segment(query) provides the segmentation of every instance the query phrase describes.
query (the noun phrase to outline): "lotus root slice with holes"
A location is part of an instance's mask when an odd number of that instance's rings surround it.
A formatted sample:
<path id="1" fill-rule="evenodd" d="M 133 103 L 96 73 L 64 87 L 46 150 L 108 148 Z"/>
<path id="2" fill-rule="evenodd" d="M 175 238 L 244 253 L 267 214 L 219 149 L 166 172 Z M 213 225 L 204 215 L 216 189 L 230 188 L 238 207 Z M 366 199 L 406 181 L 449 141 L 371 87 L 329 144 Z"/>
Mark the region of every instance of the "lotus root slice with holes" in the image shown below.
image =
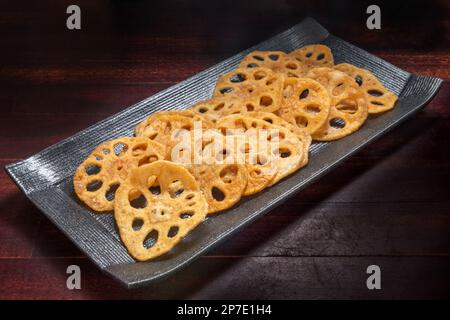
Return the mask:
<path id="1" fill-rule="evenodd" d="M 186 116 L 179 114 L 169 114 L 162 112 L 164 113 L 152 115 L 136 126 L 135 131 L 135 135 L 139 137 L 146 137 L 153 141 L 161 143 L 167 146 L 166 151 L 167 149 L 166 159 L 168 159 L 170 151 L 180 140 L 183 133 L 190 132 L 196 128 L 201 129 L 209 128 L 213 127 L 213 123 L 203 117 L 201 118 Z"/>
<path id="2" fill-rule="evenodd" d="M 369 114 L 376 114 L 385 112 L 394 108 L 396 102 L 398 98 L 394 93 L 389 90 L 380 82 L 376 76 L 369 71 L 346 63 L 335 65 L 335 69 L 343 72 L 353 78 L 363 92 L 368 102 L 368 110 Z"/>
<path id="3" fill-rule="evenodd" d="M 247 185 L 247 171 L 244 165 L 232 164 L 194 164 L 189 167 L 189 170 L 198 182 L 206 198 L 208 205 L 208 212 L 209 214 L 221 211 L 230 208 L 239 201 Z"/>
<path id="4" fill-rule="evenodd" d="M 327 120 L 330 108 L 330 98 L 327 90 L 319 82 L 306 78 L 287 78 L 284 85 L 282 106 L 278 112 L 281 118 L 282 118 L 298 128 L 304 130 L 310 134 L 313 134 L 323 126 Z"/>
<path id="5" fill-rule="evenodd" d="M 330 141 L 342 138 L 358 130 L 363 124 L 367 118 L 368 114 L 368 106 L 367 101 L 363 93 L 355 82 L 351 77 L 340 71 L 329 68 L 316 68 L 309 71 L 307 76 L 321 83 L 327 89 L 331 99 L 331 104 L 328 118 L 324 126 L 312 135 L 313 139 L 320 141 Z"/>
<path id="6" fill-rule="evenodd" d="M 227 97 L 241 100 L 245 105 L 246 111 L 257 111 L 274 112 L 279 109 L 282 96 L 282 90 L 284 75 L 276 73 L 267 68 L 257 67 L 253 68 L 239 68 L 223 75 L 219 77 L 213 95 L 215 97 Z"/>
<path id="7" fill-rule="evenodd" d="M 73 180 L 74 190 L 80 200 L 93 210 L 100 212 L 113 210 L 115 199 L 115 193 L 117 189 L 126 179 L 132 169 L 151 162 L 164 159 L 165 153 L 165 147 L 158 143 L 142 137 L 122 137 L 104 143 L 98 146 L 76 170 Z"/>
<path id="8" fill-rule="evenodd" d="M 232 115 L 221 119 L 218 123 L 218 128 L 225 128 L 240 129 L 244 131 L 245 143 L 245 150 L 249 176 L 247 190 L 243 193 L 246 195 L 255 193 L 262 190 L 268 186 L 273 184 L 300 168 L 304 162 L 305 150 L 304 142 L 299 140 L 299 138 L 287 129 L 283 127 L 271 124 L 266 121 L 242 115 Z M 270 173 L 274 174 L 273 178 L 265 180 L 260 178 L 256 173 L 260 173 L 265 174 Z M 305 135 L 306 143 L 310 144 L 310 139 L 309 135 Z M 253 182 L 252 171 L 256 175 Z"/>
<path id="9" fill-rule="evenodd" d="M 207 202 L 196 181 L 186 168 L 178 164 L 163 160 L 133 169 L 128 178 L 117 190 L 114 214 L 120 236 L 128 251 L 136 260 L 145 261 L 159 256 L 169 251 L 191 231 L 205 219 L 207 212 Z"/>
<path id="10" fill-rule="evenodd" d="M 289 55 L 302 64 L 307 71 L 313 68 L 322 67 L 334 67 L 334 59 L 330 48 L 324 45 L 318 44 L 314 44 L 312 45 L 308 45 L 293 51 Z"/>

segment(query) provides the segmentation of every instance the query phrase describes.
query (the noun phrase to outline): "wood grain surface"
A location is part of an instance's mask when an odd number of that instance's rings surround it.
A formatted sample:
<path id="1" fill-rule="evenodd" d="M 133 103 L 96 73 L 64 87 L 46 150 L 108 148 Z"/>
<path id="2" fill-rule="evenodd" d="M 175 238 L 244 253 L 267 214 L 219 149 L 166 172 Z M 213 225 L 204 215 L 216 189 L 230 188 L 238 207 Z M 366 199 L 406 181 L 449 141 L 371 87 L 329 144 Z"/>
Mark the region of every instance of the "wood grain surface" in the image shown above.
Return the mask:
<path id="1" fill-rule="evenodd" d="M 450 39 L 447 1 L 381 2 L 382 29 L 371 31 L 365 27 L 367 2 L 333 1 L 241 1 L 237 2 L 193 1 L 75 1 L 82 11 L 82 30 L 70 31 L 65 27 L 66 9 L 73 2 L 43 0 L 26 4 L 16 1 L 1 2 L 0 7 L 0 36 L 2 43 L 0 54 L 0 166 L 23 159 L 121 110 L 297 23 L 305 16 L 313 16 L 334 34 L 412 73 L 441 77 L 446 80 L 435 99 L 418 114 L 348 160 L 338 168 L 170 278 L 141 289 L 127 290 L 99 270 L 27 200 L 4 171 L 0 171 L 0 299 L 157 299 L 178 298 L 231 299 L 412 298 L 450 298 L 450 81 Z M 366 289 L 366 267 L 372 264 L 379 265 L 382 271 L 382 290 Z M 82 272 L 82 290 L 68 290 L 66 268 L 72 264 L 80 265 Z"/>

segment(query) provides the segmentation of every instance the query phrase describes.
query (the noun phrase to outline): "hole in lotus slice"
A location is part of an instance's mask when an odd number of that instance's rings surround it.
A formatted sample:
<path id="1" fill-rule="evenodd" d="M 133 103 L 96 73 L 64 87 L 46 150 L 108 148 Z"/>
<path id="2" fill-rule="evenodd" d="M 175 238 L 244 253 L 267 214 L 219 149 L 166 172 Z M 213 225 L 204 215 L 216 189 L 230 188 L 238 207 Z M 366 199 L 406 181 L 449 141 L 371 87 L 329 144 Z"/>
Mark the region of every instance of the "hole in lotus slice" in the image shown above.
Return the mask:
<path id="1" fill-rule="evenodd" d="M 306 112 L 313 114 L 321 113 L 320 112 L 321 110 L 319 106 L 315 104 L 310 104 L 306 106 Z"/>
<path id="2" fill-rule="evenodd" d="M 215 187 L 214 186 L 211 190 L 211 194 L 214 199 L 219 202 L 224 200 L 225 198 L 225 194 L 219 188 Z"/>
<path id="3" fill-rule="evenodd" d="M 146 249 L 148 249 L 152 247 L 157 243 L 159 234 L 157 230 L 153 229 L 148 233 L 143 242 L 143 247 Z"/>
<path id="4" fill-rule="evenodd" d="M 161 193 L 161 189 L 159 185 L 151 185 L 150 187 L 149 185 L 149 190 L 151 194 L 156 195 L 160 195 Z"/>
<path id="5" fill-rule="evenodd" d="M 309 58 L 314 54 L 312 52 L 308 52 L 304 55 L 308 58 Z"/>
<path id="6" fill-rule="evenodd" d="M 298 69 L 298 68 L 296 64 L 291 62 L 291 63 L 286 64 L 286 65 L 285 67 L 290 70 L 294 70 Z"/>
<path id="7" fill-rule="evenodd" d="M 309 95 L 309 91 L 310 90 L 307 89 L 303 90 L 299 96 L 299 99 L 304 99 Z"/>
<path id="8" fill-rule="evenodd" d="M 267 74 L 265 72 L 261 71 L 257 71 L 256 73 L 255 71 L 254 78 L 255 80 L 259 80 L 263 79 L 267 77 Z"/>
<path id="9" fill-rule="evenodd" d="M 147 207 L 147 200 L 143 194 L 140 191 L 136 190 L 130 190 L 128 197 L 129 203 L 132 208 L 139 209 L 143 209 Z"/>
<path id="10" fill-rule="evenodd" d="M 98 190 L 102 187 L 103 183 L 101 180 L 94 180 L 90 182 L 89 182 L 86 187 L 86 190 L 90 192 L 94 192 Z"/>
<path id="11" fill-rule="evenodd" d="M 280 148 L 278 151 L 278 153 L 281 158 L 285 158 L 290 157 L 292 153 L 291 152 L 288 148 Z"/>
<path id="12" fill-rule="evenodd" d="M 306 117 L 302 116 L 296 116 L 295 118 L 295 122 L 298 127 L 302 127 L 306 128 L 308 125 L 308 121 Z"/>
<path id="13" fill-rule="evenodd" d="M 343 100 L 336 105 L 336 109 L 342 112 L 349 114 L 355 114 L 358 110 L 358 105 L 352 100 Z"/>
<path id="14" fill-rule="evenodd" d="M 165 129 L 164 129 L 166 133 L 167 133 L 171 132 L 172 128 L 172 126 L 171 122 L 167 121 L 163 122 L 165 123 Z"/>
<path id="15" fill-rule="evenodd" d="M 197 112 L 204 113 L 208 112 L 208 108 L 206 107 L 201 107 L 197 110 L 199 111 Z"/>
<path id="16" fill-rule="evenodd" d="M 126 153 L 128 149 L 128 145 L 123 143 L 118 143 L 113 146 L 114 151 L 114 154 L 117 156 L 121 156 Z"/>
<path id="17" fill-rule="evenodd" d="M 323 60 L 325 58 L 325 54 L 324 53 L 320 53 L 317 57 L 317 59 L 316 57 L 317 61 Z"/>
<path id="18" fill-rule="evenodd" d="M 276 61 L 279 60 L 279 55 L 277 54 L 273 54 L 269 55 L 269 57 L 272 61 Z"/>
<path id="19" fill-rule="evenodd" d="M 172 238 L 176 236 L 177 235 L 179 231 L 179 227 L 177 226 L 172 226 L 169 230 L 167 234 L 168 239 L 169 238 Z"/>
<path id="20" fill-rule="evenodd" d="M 346 87 L 344 83 L 339 83 L 339 84 L 335 86 L 335 87 L 332 91 L 332 95 L 337 96 L 342 95 L 344 93 L 345 89 L 345 87 Z"/>
<path id="21" fill-rule="evenodd" d="M 183 185 L 180 180 L 175 180 L 171 182 L 168 187 L 168 191 L 171 198 L 176 198 L 180 196 L 184 191 Z"/>
<path id="22" fill-rule="evenodd" d="M 355 79 L 354 77 L 356 83 L 359 85 L 357 86 L 361 86 L 363 84 L 363 80 L 362 76 L 358 75 L 356 77 L 355 75 Z"/>
<path id="23" fill-rule="evenodd" d="M 235 83 L 239 83 L 243 82 L 247 79 L 245 75 L 240 73 L 233 75 L 230 79 L 231 82 Z"/>
<path id="24" fill-rule="evenodd" d="M 253 178 L 257 178 L 261 175 L 262 171 L 258 168 L 255 168 L 249 172 L 249 175 Z"/>
<path id="25" fill-rule="evenodd" d="M 219 111 L 223 109 L 225 105 L 225 103 L 221 103 L 217 104 L 214 108 L 215 111 Z"/>
<path id="26" fill-rule="evenodd" d="M 247 63 L 247 68 L 252 68 L 257 67 L 259 66 L 255 63 L 249 63 L 248 65 Z"/>
<path id="27" fill-rule="evenodd" d="M 114 183 L 116 184 L 111 184 L 105 194 L 105 196 L 106 200 L 111 201 L 113 201 L 115 198 L 115 194 L 120 185 L 119 183 Z"/>
<path id="28" fill-rule="evenodd" d="M 185 211 L 181 213 L 180 212 L 180 216 L 179 214 L 180 219 L 188 219 L 190 218 L 195 214 L 194 211 Z"/>
<path id="29" fill-rule="evenodd" d="M 226 165 L 219 173 L 219 175 L 221 179 L 224 183 L 231 183 L 236 177 L 238 173 L 238 169 L 237 165 Z"/>
<path id="30" fill-rule="evenodd" d="M 236 119 L 234 122 L 235 128 L 239 128 L 245 130 L 247 130 L 248 129 L 246 124 L 245 123 L 242 119 Z"/>
<path id="31" fill-rule="evenodd" d="M 262 155 L 258 155 L 256 159 L 256 162 L 257 164 L 262 166 L 268 163 L 268 160 L 266 156 Z"/>
<path id="32" fill-rule="evenodd" d="M 87 175 L 94 175 L 98 174 L 101 170 L 101 166 L 96 164 L 89 164 L 85 166 L 85 171 Z"/>
<path id="33" fill-rule="evenodd" d="M 133 146 L 132 151 L 132 156 L 139 156 L 143 154 L 147 149 L 148 145 L 146 143 L 143 143 Z"/>
<path id="34" fill-rule="evenodd" d="M 140 166 L 151 163 L 159 159 L 158 158 L 156 155 L 149 155 L 144 157 L 143 157 L 139 160 L 138 165 L 139 166 Z"/>
<path id="35" fill-rule="evenodd" d="M 137 218 L 133 219 L 132 225 L 132 229 L 137 232 L 138 231 L 140 231 L 144 223 L 144 220 L 140 218 Z"/>
<path id="36" fill-rule="evenodd" d="M 234 89 L 230 87 L 225 87 L 223 88 L 222 88 L 218 91 L 222 94 L 224 94 L 232 92 Z"/>
<path id="37" fill-rule="evenodd" d="M 260 99 L 260 105 L 264 107 L 267 107 L 273 104 L 273 99 L 269 96 L 262 96 Z"/>
<path id="38" fill-rule="evenodd" d="M 248 112 L 250 112 L 255 110 L 255 107 L 251 104 L 250 103 L 246 104 L 247 113 Z"/>
<path id="39" fill-rule="evenodd" d="M 336 129 L 341 129 L 345 127 L 346 123 L 344 119 L 340 118 L 334 118 L 329 121 L 330 126 Z"/>
<path id="40" fill-rule="evenodd" d="M 264 61 L 264 58 L 258 55 L 254 55 L 253 58 L 254 59 L 260 61 Z"/>
<path id="41" fill-rule="evenodd" d="M 378 106 L 384 106 L 384 103 L 377 101 L 370 101 L 371 104 Z"/>
<path id="42" fill-rule="evenodd" d="M 185 198 L 186 200 L 190 200 L 194 198 L 195 196 L 195 194 L 194 193 L 190 193 L 186 195 Z"/>
<path id="43" fill-rule="evenodd" d="M 274 77 L 270 78 L 270 79 L 266 81 L 266 86 L 270 86 L 276 82 L 277 80 L 277 78 Z"/>
<path id="44" fill-rule="evenodd" d="M 383 95 L 383 92 L 380 91 L 376 89 L 370 89 L 372 90 L 368 90 L 367 93 L 372 96 L 377 97 L 379 97 Z"/>
<path id="45" fill-rule="evenodd" d="M 263 118 L 263 120 L 271 124 L 273 123 L 273 120 L 271 118 L 267 117 L 265 118 Z"/>

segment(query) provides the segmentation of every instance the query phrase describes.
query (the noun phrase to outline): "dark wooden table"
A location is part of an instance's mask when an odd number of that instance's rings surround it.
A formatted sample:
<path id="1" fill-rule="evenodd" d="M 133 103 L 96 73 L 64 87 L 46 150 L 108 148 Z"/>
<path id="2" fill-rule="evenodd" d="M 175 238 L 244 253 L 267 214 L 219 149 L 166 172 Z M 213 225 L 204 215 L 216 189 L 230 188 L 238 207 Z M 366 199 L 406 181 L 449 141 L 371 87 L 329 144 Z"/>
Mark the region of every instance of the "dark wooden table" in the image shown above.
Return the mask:
<path id="1" fill-rule="evenodd" d="M 450 298 L 450 188 L 449 23 L 445 1 L 404 2 L 400 4 L 382 4 L 382 30 L 369 31 L 365 26 L 367 4 L 354 4 L 350 2 L 280 1 L 275 5 L 267 1 L 214 4 L 212 0 L 200 4 L 189 1 L 75 1 L 82 9 L 82 29 L 77 31 L 66 30 L 66 7 L 74 1 L 42 1 L 24 3 L 11 1 L 0 5 L 0 111 L 0 166 L 23 159 L 123 109 L 299 22 L 304 16 L 312 15 L 333 33 L 413 73 L 441 77 L 446 81 L 435 99 L 421 112 L 323 178 L 177 274 L 159 283 L 137 290 L 126 290 L 99 270 L 28 201 L 4 172 L 0 170 L 0 299 L 197 298 Z M 80 265 L 82 272 L 82 289 L 70 291 L 66 287 L 66 267 L 72 264 Z M 372 264 L 381 266 L 382 290 L 367 290 L 366 285 L 366 267 Z"/>

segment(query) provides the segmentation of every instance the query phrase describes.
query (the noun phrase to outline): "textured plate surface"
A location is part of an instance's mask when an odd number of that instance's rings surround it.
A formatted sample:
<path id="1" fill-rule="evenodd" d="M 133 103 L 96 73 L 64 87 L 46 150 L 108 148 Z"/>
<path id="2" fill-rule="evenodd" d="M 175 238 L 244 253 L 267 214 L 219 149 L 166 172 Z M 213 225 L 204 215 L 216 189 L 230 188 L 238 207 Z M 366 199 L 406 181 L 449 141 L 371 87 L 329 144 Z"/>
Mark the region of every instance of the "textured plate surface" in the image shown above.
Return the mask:
<path id="1" fill-rule="evenodd" d="M 327 172 L 358 150 L 379 137 L 428 103 L 439 89 L 442 79 L 412 75 L 332 35 L 313 19 L 306 19 L 297 25 L 210 68 L 184 81 L 138 103 L 125 110 L 94 125 L 77 134 L 54 145 L 25 160 L 7 166 L 6 170 L 19 187 L 36 206 L 84 252 L 95 264 L 130 288 L 141 286 L 176 271 L 225 238 L 259 216 L 267 212 Z M 369 119 L 359 131 L 341 140 L 330 143 L 313 143 L 308 166 L 272 187 L 252 197 L 242 199 L 238 205 L 222 214 L 212 216 L 195 230 L 170 253 L 154 261 L 137 263 L 131 258 L 122 244 L 116 231 L 112 214 L 94 214 L 77 200 L 72 187 L 72 176 L 76 168 L 95 147 L 104 141 L 133 133 L 134 126 L 151 113 L 160 110 L 185 108 L 210 96 L 219 75 L 234 69 L 245 55 L 254 50 L 282 50 L 288 52 L 310 43 L 324 43 L 332 49 L 336 63 L 347 62 L 371 71 L 391 90 L 399 96 L 396 108 L 380 116 Z"/>

